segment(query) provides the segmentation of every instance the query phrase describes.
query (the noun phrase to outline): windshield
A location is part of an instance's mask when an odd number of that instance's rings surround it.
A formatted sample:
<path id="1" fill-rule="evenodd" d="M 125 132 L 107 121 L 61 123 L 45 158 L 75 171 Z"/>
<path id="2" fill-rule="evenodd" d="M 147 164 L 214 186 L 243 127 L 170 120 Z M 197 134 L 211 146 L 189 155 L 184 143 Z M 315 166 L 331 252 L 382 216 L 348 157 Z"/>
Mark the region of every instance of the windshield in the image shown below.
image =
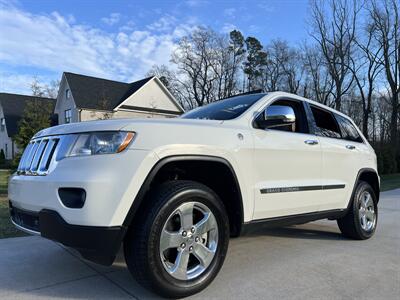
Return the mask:
<path id="1" fill-rule="evenodd" d="M 218 101 L 212 103 L 202 107 L 197 108 L 182 115 L 181 118 L 188 119 L 195 119 L 218 120 L 230 120 L 238 117 L 242 114 L 256 102 L 266 94 L 248 94 L 250 95 L 245 95 L 233 97 Z"/>

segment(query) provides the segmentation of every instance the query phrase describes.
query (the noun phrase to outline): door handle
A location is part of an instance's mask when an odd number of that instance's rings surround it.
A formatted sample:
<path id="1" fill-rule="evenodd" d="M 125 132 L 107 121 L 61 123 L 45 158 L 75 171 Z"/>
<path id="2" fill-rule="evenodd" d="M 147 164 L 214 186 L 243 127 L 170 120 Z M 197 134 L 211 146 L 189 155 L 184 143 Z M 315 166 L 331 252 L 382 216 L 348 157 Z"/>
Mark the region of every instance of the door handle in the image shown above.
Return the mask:
<path id="1" fill-rule="evenodd" d="M 347 149 L 352 150 L 356 148 L 354 145 L 346 145 L 346 147 Z"/>
<path id="2" fill-rule="evenodd" d="M 310 145 L 317 145 L 318 143 L 318 141 L 316 140 L 305 140 L 305 142 L 304 140 L 305 144 Z"/>

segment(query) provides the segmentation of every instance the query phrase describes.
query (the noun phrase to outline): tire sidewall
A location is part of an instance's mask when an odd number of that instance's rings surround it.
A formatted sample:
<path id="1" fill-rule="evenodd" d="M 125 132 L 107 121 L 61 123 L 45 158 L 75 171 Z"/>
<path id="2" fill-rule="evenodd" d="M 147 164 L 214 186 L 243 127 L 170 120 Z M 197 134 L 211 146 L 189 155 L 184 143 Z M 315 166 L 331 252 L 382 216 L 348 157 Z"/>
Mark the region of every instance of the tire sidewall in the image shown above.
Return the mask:
<path id="1" fill-rule="evenodd" d="M 169 197 L 162 207 L 161 206 L 154 220 L 149 234 L 148 247 L 148 264 L 150 267 L 150 274 L 157 288 L 161 287 L 167 294 L 184 296 L 195 293 L 201 290 L 209 284 L 216 276 L 224 261 L 228 247 L 229 237 L 229 224 L 224 207 L 217 195 L 210 190 L 202 188 L 190 188 L 176 193 Z M 159 249 L 161 232 L 169 216 L 183 203 L 192 201 L 199 202 L 207 206 L 215 216 L 218 226 L 218 246 L 213 260 L 204 272 L 197 278 L 190 280 L 182 281 L 174 278 L 165 270 L 160 258 Z"/>
<path id="2" fill-rule="evenodd" d="M 378 220 L 378 214 L 377 199 L 373 189 L 372 188 L 368 183 L 364 182 L 360 182 L 357 187 L 356 192 L 354 196 L 353 205 L 352 209 L 353 209 L 354 222 L 356 231 L 362 239 L 367 239 L 371 237 L 374 233 L 376 229 Z M 361 225 L 359 215 L 359 205 L 361 200 L 361 196 L 364 191 L 365 193 L 365 191 L 369 192 L 371 196 L 373 201 L 376 219 L 375 224 L 372 230 L 368 231 L 364 230 Z"/>

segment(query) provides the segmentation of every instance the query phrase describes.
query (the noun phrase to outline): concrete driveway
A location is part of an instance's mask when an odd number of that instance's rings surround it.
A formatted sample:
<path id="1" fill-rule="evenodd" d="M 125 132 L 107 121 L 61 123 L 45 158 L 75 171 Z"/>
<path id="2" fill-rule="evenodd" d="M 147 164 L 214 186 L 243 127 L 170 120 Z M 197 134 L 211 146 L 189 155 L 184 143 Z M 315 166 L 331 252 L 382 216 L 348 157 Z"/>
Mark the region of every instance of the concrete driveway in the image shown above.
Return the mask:
<path id="1" fill-rule="evenodd" d="M 374 237 L 367 241 L 355 241 L 346 239 L 341 236 L 335 222 L 329 221 L 319 221 L 304 225 L 272 230 L 262 230 L 250 236 L 231 240 L 229 251 L 225 264 L 216 280 L 204 291 L 190 299 L 351 299 L 400 299 L 400 189 L 393 191 L 382 193 L 379 209 L 380 215 L 377 231 Z M 143 299 L 156 298 L 133 281 L 126 269 L 122 255 L 112 267 L 102 267 L 81 260 L 77 254 L 53 242 L 37 237 L 24 237 L 0 240 L 0 299 L 44 299 L 48 298 L 67 299 L 107 299 L 124 298 Z"/>

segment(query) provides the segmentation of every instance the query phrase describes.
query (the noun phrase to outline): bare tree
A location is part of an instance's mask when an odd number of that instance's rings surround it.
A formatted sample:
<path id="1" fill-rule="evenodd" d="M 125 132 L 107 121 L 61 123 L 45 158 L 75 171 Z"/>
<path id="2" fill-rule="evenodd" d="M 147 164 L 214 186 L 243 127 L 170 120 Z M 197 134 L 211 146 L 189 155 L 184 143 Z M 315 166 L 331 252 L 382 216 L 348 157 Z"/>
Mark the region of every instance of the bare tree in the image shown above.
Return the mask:
<path id="1" fill-rule="evenodd" d="M 331 105 L 330 99 L 333 94 L 333 87 L 334 85 L 331 79 L 329 72 L 324 63 L 323 64 L 324 59 L 320 51 L 314 47 L 310 47 L 306 45 L 304 49 L 303 57 L 306 74 L 310 83 L 309 92 L 309 96 L 318 102 L 322 103 L 326 105 Z"/>
<path id="2" fill-rule="evenodd" d="M 369 16 L 373 25 L 373 36 L 375 40 L 382 48 L 382 57 L 377 57 L 378 63 L 382 65 L 384 69 L 384 73 L 388 84 L 391 97 L 391 104 L 392 110 L 390 120 L 390 138 L 393 150 L 396 151 L 398 144 L 398 136 L 399 103 L 400 81 L 400 33 L 399 10 L 399 5 L 397 0 L 385 0 L 381 1 L 371 0 L 369 11 Z"/>
<path id="3" fill-rule="evenodd" d="M 193 98 L 198 107 L 211 102 L 216 99 L 213 94 L 217 78 L 217 77 L 214 71 L 215 55 L 214 47 L 215 43 L 215 32 L 209 29 L 200 28 L 193 31 L 190 35 L 183 38 L 181 40 L 178 47 L 172 55 L 171 62 L 177 66 L 178 72 L 177 79 L 189 98 Z"/>
<path id="4" fill-rule="evenodd" d="M 32 95 L 40 97 L 57 98 L 58 91 L 60 83 L 60 81 L 58 80 L 54 80 L 52 81 L 48 84 L 44 84 L 40 83 L 37 77 L 34 77 L 30 85 L 30 87 Z"/>
<path id="5" fill-rule="evenodd" d="M 325 8 L 326 1 L 313 0 L 311 5 L 313 30 L 311 34 L 321 49 L 327 68 L 334 84 L 334 99 L 336 109 L 340 110 L 342 97 L 348 92 L 352 85 L 354 77 L 350 69 L 350 59 L 352 54 L 355 37 L 357 15 L 360 9 L 357 5 L 356 0 L 351 1 L 341 0 L 329 0 L 330 13 L 326 13 Z"/>
<path id="6" fill-rule="evenodd" d="M 382 69 L 381 65 L 378 62 L 382 57 L 381 53 L 382 45 L 378 43 L 375 43 L 373 35 L 374 35 L 375 28 L 374 24 L 368 23 L 363 33 L 364 39 L 359 38 L 355 40 L 357 46 L 360 54 L 350 57 L 350 69 L 353 73 L 355 82 L 359 92 L 362 104 L 362 112 L 363 116 L 362 121 L 362 131 L 366 138 L 370 137 L 368 128 L 370 116 L 372 109 L 372 101 L 374 97 L 373 93 L 376 88 L 376 80 Z"/>

